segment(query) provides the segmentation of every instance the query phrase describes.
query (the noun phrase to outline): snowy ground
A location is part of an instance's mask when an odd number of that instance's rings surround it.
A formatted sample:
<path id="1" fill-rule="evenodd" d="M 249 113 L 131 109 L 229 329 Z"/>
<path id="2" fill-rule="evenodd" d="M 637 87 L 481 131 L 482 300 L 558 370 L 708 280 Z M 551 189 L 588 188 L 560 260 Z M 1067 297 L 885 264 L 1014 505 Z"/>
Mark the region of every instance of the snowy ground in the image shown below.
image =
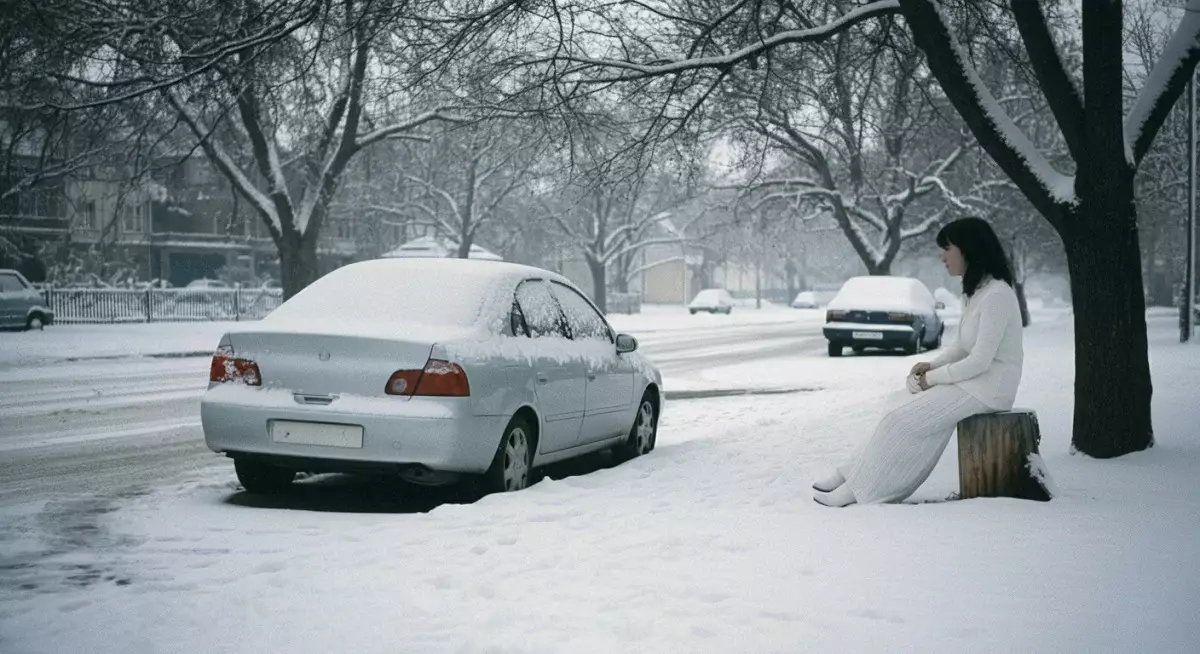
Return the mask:
<path id="1" fill-rule="evenodd" d="M 490 497 L 472 505 L 444 504 L 424 513 L 356 512 L 360 505 L 315 500 L 340 493 L 339 477 L 305 481 L 294 499 L 272 506 L 247 500 L 224 467 L 199 469 L 185 480 L 106 502 L 87 496 L 10 506 L 1 513 L 0 570 L 0 652 L 210 652 L 243 651 L 473 652 L 1120 651 L 1193 652 L 1200 635 L 1200 577 L 1194 562 L 1200 555 L 1200 404 L 1200 347 L 1178 345 L 1171 316 L 1151 316 L 1157 448 L 1108 462 L 1069 454 L 1072 372 L 1070 319 L 1040 320 L 1026 335 L 1027 369 L 1018 403 L 1039 411 L 1045 459 L 1061 496 L 1046 504 L 1000 499 L 940 502 L 957 489 L 954 445 L 910 505 L 824 509 L 811 501 L 810 481 L 852 450 L 867 435 L 886 395 L 898 387 L 912 357 L 829 357 L 809 351 L 691 371 L 693 384 L 735 382 L 822 389 L 786 395 L 677 401 L 667 405 L 656 452 L 628 464 L 538 485 L 520 494 Z M 71 573 L 52 580 L 26 574 L 25 563 L 35 552 Z M 41 531 L 26 527 L 60 512 L 74 516 L 63 528 Z"/>

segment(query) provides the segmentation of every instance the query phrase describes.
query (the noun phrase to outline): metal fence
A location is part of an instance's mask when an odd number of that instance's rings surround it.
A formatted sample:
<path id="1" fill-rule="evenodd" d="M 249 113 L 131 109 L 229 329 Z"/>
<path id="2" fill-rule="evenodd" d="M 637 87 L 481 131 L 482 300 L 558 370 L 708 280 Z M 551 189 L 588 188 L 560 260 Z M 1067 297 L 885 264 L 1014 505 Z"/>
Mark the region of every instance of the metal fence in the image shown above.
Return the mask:
<path id="1" fill-rule="evenodd" d="M 282 303 L 282 290 L 275 288 L 190 289 L 184 288 L 150 289 L 79 288 L 43 286 L 41 290 L 55 315 L 55 323 L 114 323 L 258 320 L 264 317 Z M 609 293 L 607 300 L 609 313 L 635 314 L 641 312 L 641 295 L 636 293 Z"/>
<path id="2" fill-rule="evenodd" d="M 144 289 L 64 288 L 46 287 L 43 291 L 58 323 L 115 323 L 138 322 L 230 321 L 261 319 L 282 303 L 281 289 L 256 288 L 206 289 Z"/>
<path id="3" fill-rule="evenodd" d="M 630 314 L 641 313 L 642 296 L 638 293 L 623 293 L 609 292 L 606 299 L 607 303 L 607 313 Z"/>

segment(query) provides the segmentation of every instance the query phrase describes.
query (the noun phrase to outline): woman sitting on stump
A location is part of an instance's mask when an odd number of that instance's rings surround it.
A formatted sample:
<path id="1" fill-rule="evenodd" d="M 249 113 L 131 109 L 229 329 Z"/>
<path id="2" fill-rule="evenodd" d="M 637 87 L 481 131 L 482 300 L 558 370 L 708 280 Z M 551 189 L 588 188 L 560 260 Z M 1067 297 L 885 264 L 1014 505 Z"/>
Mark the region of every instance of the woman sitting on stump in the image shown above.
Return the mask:
<path id="1" fill-rule="evenodd" d="M 813 483 L 815 501 L 828 507 L 841 507 L 856 504 L 900 502 L 910 496 L 929 476 L 941 456 L 958 422 L 975 414 L 1010 410 L 1014 402 L 1023 366 L 1022 321 L 1012 271 L 1000 241 L 986 220 L 970 216 L 947 224 L 936 236 L 942 260 L 951 276 L 962 276 L 963 302 L 958 341 L 930 362 L 917 363 L 912 369 L 906 385 L 915 396 L 885 413 L 862 452 L 827 478 Z"/>

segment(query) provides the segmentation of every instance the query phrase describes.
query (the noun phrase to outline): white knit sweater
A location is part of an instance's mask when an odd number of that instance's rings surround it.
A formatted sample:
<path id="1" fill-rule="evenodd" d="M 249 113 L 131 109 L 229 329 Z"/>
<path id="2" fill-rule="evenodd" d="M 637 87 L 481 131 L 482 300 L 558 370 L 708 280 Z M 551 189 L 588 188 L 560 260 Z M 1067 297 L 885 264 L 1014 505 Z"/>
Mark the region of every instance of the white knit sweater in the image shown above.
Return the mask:
<path id="1" fill-rule="evenodd" d="M 1022 374 L 1023 360 L 1023 337 L 1020 310 L 1015 291 L 1005 282 L 988 279 L 979 286 L 972 297 L 964 297 L 957 342 L 949 346 L 931 362 L 933 368 L 925 375 L 928 385 L 955 384 L 991 409 L 999 411 L 1012 409 Z"/>

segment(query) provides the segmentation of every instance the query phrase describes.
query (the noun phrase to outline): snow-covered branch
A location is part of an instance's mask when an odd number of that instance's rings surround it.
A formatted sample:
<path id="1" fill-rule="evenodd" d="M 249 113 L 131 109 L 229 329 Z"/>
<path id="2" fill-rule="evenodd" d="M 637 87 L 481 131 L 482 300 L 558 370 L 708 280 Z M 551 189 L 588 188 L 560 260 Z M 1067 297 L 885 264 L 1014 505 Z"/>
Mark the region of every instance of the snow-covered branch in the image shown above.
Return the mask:
<path id="1" fill-rule="evenodd" d="M 1200 57 L 1200 0 L 1189 0 L 1182 19 L 1147 79 L 1125 121 L 1124 128 L 1127 158 L 1134 167 L 1142 161 L 1176 101 L 1193 75 Z"/>
<path id="2" fill-rule="evenodd" d="M 783 45 L 823 41 L 864 21 L 900 12 L 900 0 L 875 0 L 850 11 L 827 24 L 806 29 L 785 30 L 759 40 L 754 44 L 724 55 L 686 58 L 666 63 L 648 64 L 609 59 L 599 59 L 566 55 L 557 55 L 539 63 L 566 62 L 577 65 L 580 69 L 601 68 L 625 71 L 616 77 L 588 80 L 587 83 L 609 84 L 615 81 L 624 81 L 682 73 L 690 70 L 707 69 L 728 69 L 742 62 L 750 60 Z"/>
<path id="3" fill-rule="evenodd" d="M 416 128 L 429 122 L 438 121 L 461 123 L 469 122 L 468 118 L 447 113 L 443 107 L 419 115 L 411 120 L 390 125 L 359 135 L 356 141 L 357 147 L 361 149 L 381 140 Z"/>
<path id="4" fill-rule="evenodd" d="M 980 143 L 1009 177 L 1013 179 L 1038 210 L 1047 217 L 1058 216 L 1061 205 L 1076 203 L 1072 179 L 1055 170 L 999 104 L 976 71 L 970 59 L 955 37 L 948 20 L 935 0 L 903 0 L 904 14 L 918 46 L 925 52 L 927 64 L 950 100 Z"/>
<path id="5" fill-rule="evenodd" d="M 942 208 L 932 214 L 921 222 L 909 228 L 901 230 L 900 239 L 905 240 L 918 237 L 927 233 L 942 220 L 946 212 L 946 208 Z"/>
<path id="6" fill-rule="evenodd" d="M 209 160 L 228 178 L 233 185 L 261 214 L 267 218 L 271 227 L 276 235 L 281 234 L 283 230 L 279 215 L 270 199 L 259 190 L 221 146 L 212 130 L 206 127 L 192 109 L 178 95 L 175 89 L 165 89 L 163 94 L 197 139 Z"/>

